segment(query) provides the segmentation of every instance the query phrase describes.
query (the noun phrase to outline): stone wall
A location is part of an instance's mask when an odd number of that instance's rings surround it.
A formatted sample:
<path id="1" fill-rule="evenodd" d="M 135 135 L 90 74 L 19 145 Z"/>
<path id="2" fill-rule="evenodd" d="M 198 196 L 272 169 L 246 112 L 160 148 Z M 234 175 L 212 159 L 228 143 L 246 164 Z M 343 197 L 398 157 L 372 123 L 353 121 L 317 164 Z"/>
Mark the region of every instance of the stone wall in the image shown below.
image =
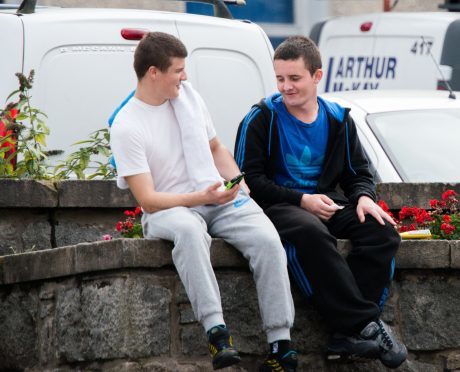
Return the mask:
<path id="1" fill-rule="evenodd" d="M 0 257 L 0 370 L 24 371 L 211 371 L 203 329 L 195 320 L 184 290 L 171 261 L 172 244 L 162 241 L 120 239 L 104 242 L 87 243 L 54 249 Z M 397 273 L 383 317 L 396 331 L 405 342 L 410 352 L 409 359 L 398 371 L 452 371 L 460 369 L 460 246 L 457 242 L 437 241 L 405 241 L 397 257 Z M 221 291 L 225 318 L 243 357 L 243 363 L 232 371 L 256 371 L 267 349 L 261 328 L 255 288 L 246 262 L 234 249 L 220 240 L 214 240 L 211 252 Z M 326 364 L 322 356 L 327 334 L 319 316 L 311 305 L 301 300 L 295 287 L 296 321 L 292 334 L 294 346 L 300 353 L 300 371 L 385 371 L 379 362 L 362 362 L 346 365 Z M 348 248 L 346 242 L 341 242 L 340 247 L 345 255 Z"/>
<path id="2" fill-rule="evenodd" d="M 112 232 L 124 209 L 135 205 L 130 193 L 117 190 L 113 181 L 70 181 L 58 184 L 43 184 L 30 181 L 0 181 L 0 247 L 11 245 L 18 251 L 25 251 L 35 246 L 36 251 L 0 257 L 0 371 L 211 371 L 203 329 L 195 320 L 183 288 L 171 261 L 171 242 L 121 239 L 104 242 L 100 241 L 103 234 Z M 444 241 L 404 241 L 398 254 L 396 275 L 383 316 L 409 348 L 409 359 L 398 371 L 460 371 L 460 243 Z M 243 363 L 232 371 L 256 371 L 266 352 L 264 335 L 261 329 L 255 288 L 246 262 L 233 248 L 220 240 L 213 240 L 211 256 L 220 286 L 225 319 L 243 356 Z M 300 352 L 300 371 L 386 371 L 378 362 L 362 362 L 344 365 L 326 364 L 323 355 L 327 332 L 319 316 L 311 306 L 300 298 L 297 288 L 293 285 L 296 308 L 296 321 L 292 334 L 294 347 Z M 378 194 L 396 209 L 405 204 L 427 206 L 429 198 L 437 198 L 447 187 L 459 191 L 460 185 L 430 184 L 380 184 Z M 349 250 L 348 242 L 340 241 L 339 246 L 344 255 Z"/>

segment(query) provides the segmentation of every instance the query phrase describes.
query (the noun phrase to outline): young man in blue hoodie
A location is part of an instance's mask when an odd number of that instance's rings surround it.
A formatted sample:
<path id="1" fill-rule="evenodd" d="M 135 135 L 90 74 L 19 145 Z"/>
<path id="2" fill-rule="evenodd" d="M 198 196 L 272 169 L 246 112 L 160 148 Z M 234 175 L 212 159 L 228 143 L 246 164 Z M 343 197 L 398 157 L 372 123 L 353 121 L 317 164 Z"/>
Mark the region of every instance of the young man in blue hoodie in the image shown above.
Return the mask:
<path id="1" fill-rule="evenodd" d="M 357 130 L 348 110 L 317 96 L 317 86 L 322 77 L 320 52 L 313 41 L 305 37 L 297 36 L 288 38 L 275 50 L 274 65 L 279 93 L 266 98 L 252 108 L 240 125 L 235 146 L 235 156 L 240 169 L 246 173 L 246 181 L 254 198 L 264 210 L 279 232 L 287 253 L 290 272 L 303 294 L 312 300 L 332 331 L 327 350 L 328 360 L 354 357 L 377 358 L 388 368 L 396 368 L 408 357 L 405 345 L 396 339 L 391 330 L 379 317 L 387 295 L 394 268 L 394 257 L 400 243 L 392 218 L 375 203 L 375 186 L 368 162 L 357 135 Z M 345 259 L 337 250 L 336 238 L 352 240 L 353 249 Z"/>

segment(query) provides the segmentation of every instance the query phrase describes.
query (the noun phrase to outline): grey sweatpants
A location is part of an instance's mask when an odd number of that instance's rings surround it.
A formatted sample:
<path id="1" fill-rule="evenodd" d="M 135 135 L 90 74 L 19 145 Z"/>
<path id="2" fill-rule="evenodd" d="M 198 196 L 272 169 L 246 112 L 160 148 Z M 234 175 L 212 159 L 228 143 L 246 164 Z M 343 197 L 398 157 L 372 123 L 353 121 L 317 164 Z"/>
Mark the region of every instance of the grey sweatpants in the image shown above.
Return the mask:
<path id="1" fill-rule="evenodd" d="M 283 339 L 290 339 L 290 331 L 294 318 L 294 309 L 287 269 L 286 255 L 277 231 L 258 205 L 241 190 L 236 199 L 224 205 L 201 206 L 192 208 L 178 207 L 143 215 L 142 220 L 145 237 L 166 239 L 175 242 L 172 254 L 173 261 L 186 290 L 196 318 L 208 330 L 215 325 L 224 324 L 219 288 L 210 260 L 211 236 L 222 238 L 239 250 L 248 261 L 255 280 L 258 296 L 259 306 L 263 323 L 263 328 L 267 334 L 268 343 Z"/>

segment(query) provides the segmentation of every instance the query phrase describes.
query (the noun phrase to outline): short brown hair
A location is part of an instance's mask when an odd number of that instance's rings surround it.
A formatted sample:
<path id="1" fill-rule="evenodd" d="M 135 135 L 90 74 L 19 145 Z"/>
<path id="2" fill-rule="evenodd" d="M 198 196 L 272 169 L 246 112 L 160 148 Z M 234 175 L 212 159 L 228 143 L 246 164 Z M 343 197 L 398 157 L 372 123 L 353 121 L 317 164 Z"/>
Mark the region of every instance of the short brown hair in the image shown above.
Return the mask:
<path id="1" fill-rule="evenodd" d="M 143 78 L 150 66 L 154 66 L 163 72 L 167 70 L 171 64 L 171 58 L 175 57 L 182 58 L 187 57 L 187 51 L 185 46 L 179 39 L 172 35 L 161 32 L 149 32 L 144 35 L 137 47 L 134 54 L 134 69 L 139 80 Z"/>
<path id="2" fill-rule="evenodd" d="M 288 38 L 284 41 L 275 49 L 274 60 L 295 60 L 302 57 L 306 67 L 312 75 L 319 69 L 322 67 L 321 56 L 318 48 L 314 42 L 310 38 L 303 36 L 293 36 Z"/>

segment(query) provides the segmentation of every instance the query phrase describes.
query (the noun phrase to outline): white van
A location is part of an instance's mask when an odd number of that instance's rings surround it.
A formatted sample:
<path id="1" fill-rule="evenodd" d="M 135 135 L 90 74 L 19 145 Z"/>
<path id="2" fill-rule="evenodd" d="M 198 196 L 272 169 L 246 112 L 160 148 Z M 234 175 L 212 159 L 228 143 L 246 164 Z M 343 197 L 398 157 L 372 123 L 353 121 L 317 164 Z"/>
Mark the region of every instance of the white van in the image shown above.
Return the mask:
<path id="1" fill-rule="evenodd" d="M 460 13 L 450 12 L 422 12 L 406 13 L 387 12 L 334 18 L 317 24 L 313 27 L 310 36 L 318 45 L 322 55 L 324 76 L 319 87 L 319 92 L 328 92 L 350 90 L 383 89 L 445 89 L 444 77 L 455 91 L 460 89 Z"/>
<path id="2" fill-rule="evenodd" d="M 0 9 L 0 36 L 0 50 L 4 51 L 0 60 L 0 105 L 4 107 L 6 97 L 18 87 L 16 72 L 28 73 L 32 68 L 37 72 L 32 92 L 33 105 L 48 115 L 47 123 L 51 132 L 47 142 L 47 150 L 63 150 L 62 154 L 54 158 L 54 162 L 65 158 L 69 153 L 78 150 L 72 144 L 88 137 L 89 133 L 107 126 L 107 120 L 113 111 L 136 86 L 136 78 L 133 68 L 133 52 L 144 31 L 163 31 L 174 35 L 182 40 L 187 47 L 189 55 L 186 62 L 186 69 L 189 79 L 207 103 L 220 138 L 231 152 L 239 122 L 255 102 L 276 90 L 275 78 L 272 66 L 273 49 L 266 35 L 258 25 L 245 21 L 180 13 L 125 9 L 81 9 L 38 7 L 30 13 L 17 13 L 17 9 L 4 6 Z"/>

